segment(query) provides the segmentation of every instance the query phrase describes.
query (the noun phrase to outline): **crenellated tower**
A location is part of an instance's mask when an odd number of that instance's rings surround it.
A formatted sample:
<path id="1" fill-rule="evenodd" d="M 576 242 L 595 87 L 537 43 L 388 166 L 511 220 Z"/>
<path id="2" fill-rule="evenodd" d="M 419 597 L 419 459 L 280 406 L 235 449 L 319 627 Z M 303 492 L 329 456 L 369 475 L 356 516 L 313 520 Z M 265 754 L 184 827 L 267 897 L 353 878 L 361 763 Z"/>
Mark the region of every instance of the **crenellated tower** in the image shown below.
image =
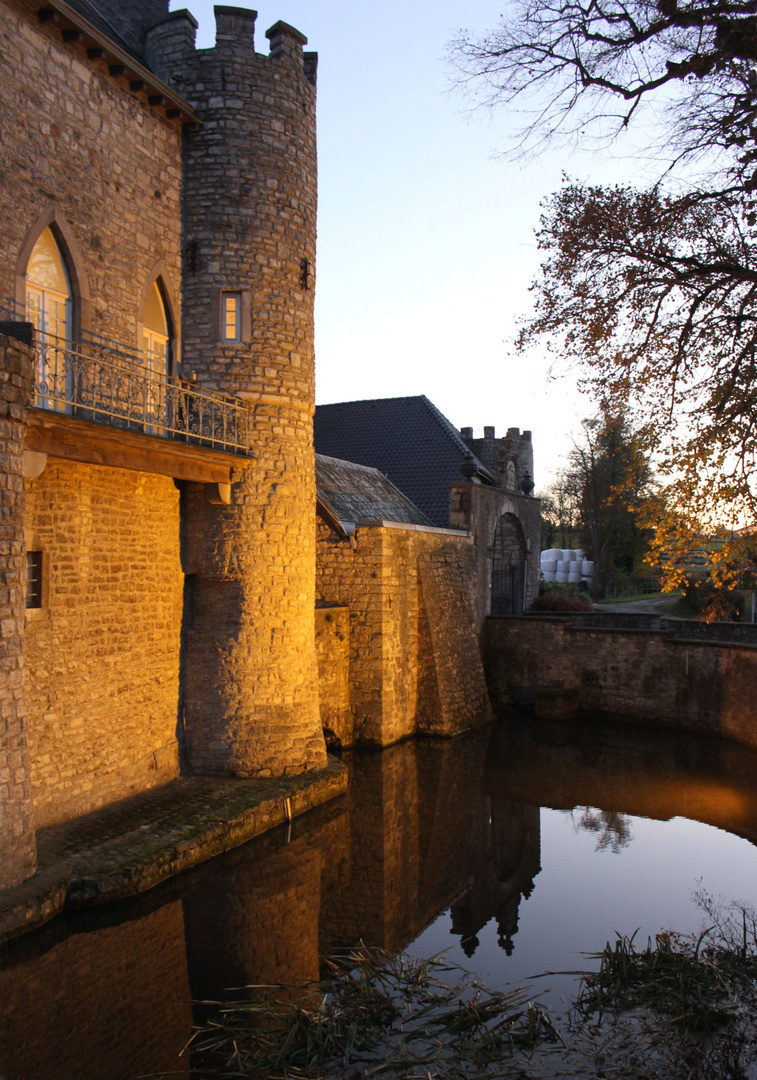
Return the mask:
<path id="1" fill-rule="evenodd" d="M 281 21 L 267 31 L 271 53 L 258 54 L 254 45 L 255 12 L 216 5 L 216 47 L 194 51 L 195 20 L 186 11 L 174 12 L 148 29 L 145 47 L 152 67 L 195 106 L 200 124 L 185 133 L 183 165 L 183 377 L 201 386 L 240 396 L 250 404 L 253 421 L 253 463 L 237 475 L 225 502 L 199 483 L 186 486 L 184 564 L 189 577 L 185 642 L 185 730 L 191 766 L 199 772 L 250 776 L 295 773 L 326 763 L 319 713 L 314 630 L 315 535 L 314 530 L 315 485 L 312 422 L 314 407 L 314 301 L 317 180 L 315 114 L 316 54 L 304 53 L 305 36 Z"/>

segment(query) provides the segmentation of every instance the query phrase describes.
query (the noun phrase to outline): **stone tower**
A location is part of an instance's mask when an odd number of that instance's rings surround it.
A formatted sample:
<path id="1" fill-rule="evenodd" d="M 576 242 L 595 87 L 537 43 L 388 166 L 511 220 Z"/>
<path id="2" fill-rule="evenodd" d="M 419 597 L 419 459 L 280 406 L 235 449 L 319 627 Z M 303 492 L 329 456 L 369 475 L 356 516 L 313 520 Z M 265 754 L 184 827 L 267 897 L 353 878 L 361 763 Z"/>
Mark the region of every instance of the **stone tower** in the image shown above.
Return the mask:
<path id="1" fill-rule="evenodd" d="M 216 47 L 194 51 L 195 20 L 185 11 L 172 13 L 147 31 L 146 52 L 154 69 L 196 107 L 199 125 L 185 134 L 183 170 L 183 376 L 201 386 L 239 396 L 249 402 L 253 421 L 252 463 L 220 498 L 196 483 L 185 490 L 184 569 L 189 574 L 185 642 L 185 732 L 191 765 L 198 772 L 250 776 L 292 774 L 325 764 L 325 747 L 320 726 L 314 632 L 315 570 L 313 413 L 314 409 L 314 333 L 313 316 L 316 215 L 315 54 L 302 53 L 306 38 L 281 21 L 269 30 L 270 55 L 257 54 L 254 47 L 255 12 L 216 5 Z"/>

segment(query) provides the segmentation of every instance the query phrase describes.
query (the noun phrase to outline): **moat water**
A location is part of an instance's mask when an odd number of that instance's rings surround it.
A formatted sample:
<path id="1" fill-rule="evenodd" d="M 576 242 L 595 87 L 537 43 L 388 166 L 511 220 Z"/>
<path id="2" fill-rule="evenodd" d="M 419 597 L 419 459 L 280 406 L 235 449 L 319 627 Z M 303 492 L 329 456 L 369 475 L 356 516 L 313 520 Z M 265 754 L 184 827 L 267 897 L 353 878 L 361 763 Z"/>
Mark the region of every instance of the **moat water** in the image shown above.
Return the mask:
<path id="1" fill-rule="evenodd" d="M 696 932 L 705 920 L 697 899 L 701 893 L 757 905 L 757 753 L 726 741 L 589 722 L 548 725 L 520 720 L 450 742 L 417 741 L 349 758 L 349 796 L 167 883 L 136 900 L 74 922 L 61 918 L 42 931 L 0 951 L 0 1080 L 133 1080 L 137 1077 L 202 1076 L 191 1054 L 179 1057 L 207 1000 L 241 996 L 235 989 L 251 983 L 300 983 L 319 978 L 319 957 L 359 941 L 426 957 L 441 951 L 494 988 L 528 981 L 553 1008 L 577 989 L 575 975 L 535 975 L 588 968 L 587 956 L 620 933 L 646 938 L 664 929 Z"/>

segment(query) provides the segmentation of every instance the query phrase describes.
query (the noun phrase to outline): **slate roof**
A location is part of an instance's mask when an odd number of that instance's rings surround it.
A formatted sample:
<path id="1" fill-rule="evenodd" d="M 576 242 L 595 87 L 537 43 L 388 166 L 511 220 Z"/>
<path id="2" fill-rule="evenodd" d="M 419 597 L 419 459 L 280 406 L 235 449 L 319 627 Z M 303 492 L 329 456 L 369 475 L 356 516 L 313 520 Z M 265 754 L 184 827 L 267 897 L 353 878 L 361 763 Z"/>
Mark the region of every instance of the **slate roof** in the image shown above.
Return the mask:
<path id="1" fill-rule="evenodd" d="M 69 7 L 85 18 L 95 29 L 108 38 L 123 51 L 138 59 L 143 66 L 147 66 L 143 55 L 135 49 L 133 45 L 126 40 L 90 0 L 67 0 Z"/>
<path id="2" fill-rule="evenodd" d="M 376 468 L 397 486 L 436 527 L 449 527 L 449 482 L 462 479 L 461 463 L 470 450 L 456 429 L 425 395 L 349 402 L 316 406 L 314 423 L 316 452 Z M 479 476 L 484 482 L 495 483 L 493 475 L 474 457 Z"/>
<path id="3" fill-rule="evenodd" d="M 388 521 L 429 526 L 430 522 L 409 499 L 377 469 L 327 456 L 316 454 L 316 493 L 318 499 L 343 526 L 349 526 L 358 521 Z"/>

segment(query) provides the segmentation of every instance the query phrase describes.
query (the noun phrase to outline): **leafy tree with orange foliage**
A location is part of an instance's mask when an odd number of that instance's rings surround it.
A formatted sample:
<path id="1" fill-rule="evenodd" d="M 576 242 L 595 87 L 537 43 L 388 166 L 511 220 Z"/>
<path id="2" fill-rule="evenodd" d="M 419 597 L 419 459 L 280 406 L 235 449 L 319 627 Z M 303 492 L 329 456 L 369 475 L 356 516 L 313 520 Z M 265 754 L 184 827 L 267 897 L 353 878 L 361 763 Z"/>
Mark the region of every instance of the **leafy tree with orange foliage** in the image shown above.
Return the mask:
<path id="1" fill-rule="evenodd" d="M 663 177 L 645 191 L 631 185 L 593 186 L 568 180 L 545 204 L 538 240 L 545 257 L 534 287 L 536 310 L 519 335 L 521 348 L 546 340 L 555 351 L 580 365 L 586 386 L 614 412 L 624 412 L 665 483 L 665 499 L 656 506 L 657 554 L 666 558 L 670 585 L 674 585 L 686 546 L 703 533 L 723 539 L 713 563 L 713 579 L 723 588 L 739 578 L 750 562 L 751 540 L 737 531 L 757 524 L 755 477 L 757 430 L 757 1 L 745 0 L 512 0 L 499 26 L 482 39 L 463 34 L 452 46 L 463 80 L 489 104 L 531 108 L 518 135 L 517 150 L 529 152 L 557 139 L 604 146 L 653 110 L 657 136 L 650 137 L 650 154 L 667 158 Z"/>

